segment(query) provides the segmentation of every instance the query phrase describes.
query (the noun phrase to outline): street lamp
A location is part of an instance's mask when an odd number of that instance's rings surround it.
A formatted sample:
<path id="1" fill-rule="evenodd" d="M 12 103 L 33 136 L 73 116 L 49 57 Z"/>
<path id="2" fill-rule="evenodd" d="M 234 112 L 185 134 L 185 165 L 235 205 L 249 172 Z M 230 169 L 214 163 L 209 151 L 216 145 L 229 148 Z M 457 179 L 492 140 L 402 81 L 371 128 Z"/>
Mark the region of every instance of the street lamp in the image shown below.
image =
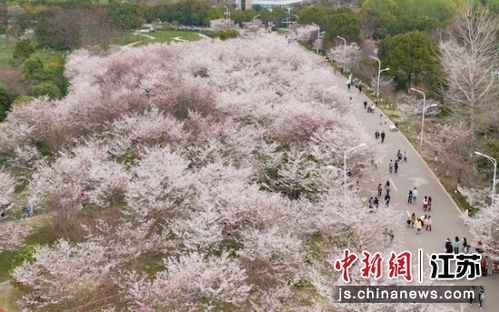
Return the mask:
<path id="1" fill-rule="evenodd" d="M 339 36 L 335 36 L 338 38 L 342 40 L 344 44 L 343 43 L 344 48 L 347 44 L 347 42 L 345 38 L 338 35 Z"/>
<path id="2" fill-rule="evenodd" d="M 376 60 L 378 64 L 378 70 L 377 83 L 376 94 L 376 98 L 380 97 L 379 96 L 379 90 L 380 80 L 380 76 L 382 72 L 390 70 L 390 68 L 387 68 L 381 69 L 381 63 L 380 59 L 375 56 L 370 56 L 370 58 Z"/>
<path id="3" fill-rule="evenodd" d="M 344 159 L 343 163 L 344 179 L 345 195 L 346 197 L 346 192 L 347 174 L 347 164 L 346 166 L 347 155 L 353 151 L 366 145 L 366 143 L 363 143 L 356 146 L 352 147 L 348 149 L 344 152 Z"/>
<path id="4" fill-rule="evenodd" d="M 493 172 L 493 176 L 491 196 L 491 205 L 494 205 L 495 195 L 495 186 L 497 183 L 498 182 L 496 178 L 497 168 L 497 160 L 494 158 L 490 156 L 477 151 L 475 151 L 474 154 L 487 158 L 488 160 L 492 162 L 494 167 Z"/>
<path id="5" fill-rule="evenodd" d="M 317 28 L 317 41 L 321 39 L 322 39 L 322 37 L 325 33 L 325 31 L 321 32 L 320 30 L 320 26 L 314 23 L 311 24 L 311 25 Z M 316 54 L 319 54 L 319 46 L 317 43 Z"/>
<path id="6" fill-rule="evenodd" d="M 224 15 L 226 22 L 226 28 L 229 28 L 230 18 L 230 12 L 227 6 L 224 6 Z"/>
<path id="7" fill-rule="evenodd" d="M 425 114 L 427 109 L 438 106 L 436 105 L 438 104 L 433 104 L 427 107 L 426 104 L 426 96 L 425 92 L 422 91 L 414 88 L 409 89 L 418 93 L 423 96 L 423 103 L 422 116 L 422 120 L 420 136 L 420 147 L 422 147 L 423 142 L 424 130 Z"/>

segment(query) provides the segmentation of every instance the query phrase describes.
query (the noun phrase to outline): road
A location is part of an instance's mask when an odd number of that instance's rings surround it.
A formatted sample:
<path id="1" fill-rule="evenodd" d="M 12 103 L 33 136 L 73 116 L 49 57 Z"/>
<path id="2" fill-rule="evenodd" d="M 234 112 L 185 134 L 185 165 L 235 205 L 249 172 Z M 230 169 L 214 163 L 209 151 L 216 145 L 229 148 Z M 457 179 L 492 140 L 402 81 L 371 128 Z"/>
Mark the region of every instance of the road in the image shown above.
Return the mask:
<path id="1" fill-rule="evenodd" d="M 356 88 L 352 87 L 350 93 L 352 97 L 351 105 L 360 125 L 364 126 L 366 131 L 371 134 L 374 141 L 374 132 L 377 130 L 386 132 L 386 138 L 383 144 L 378 140 L 381 161 L 378 165 L 376 176 L 367 182 L 372 188 L 367 196 L 375 196 L 377 184 L 382 183 L 383 187 L 387 180 L 391 180 L 391 208 L 402 212 L 399 217 L 393 220 L 392 228 L 395 233 L 395 240 L 406 249 L 417 255 L 417 248 L 422 248 L 425 254 L 437 252 L 444 252 L 445 239 L 449 237 L 452 241 L 456 235 L 460 238 L 466 237 L 473 248 L 477 242 L 468 228 L 460 217 L 462 213 L 424 161 L 403 134 L 399 132 L 390 132 L 389 126 L 392 122 L 383 114 L 383 125 L 380 125 L 380 110 L 376 109 L 374 114 L 365 112 L 362 102 L 366 101 L 371 102 L 364 94 L 360 94 Z M 485 289 L 485 311 L 499 311 L 499 275 L 480 278 L 474 281 L 462 281 L 461 285 L 483 285 Z M 406 210 L 410 213 L 415 212 L 417 216 L 426 214 L 422 208 L 422 201 L 424 196 L 432 196 L 432 209 L 430 214 L 433 220 L 431 232 L 422 231 L 420 235 L 416 234 L 415 230 L 407 227 L 405 222 L 407 218 Z M 398 149 L 407 152 L 408 162 L 401 162 L 397 175 L 388 173 L 388 164 L 390 159 L 394 159 Z M 417 203 L 411 205 L 407 203 L 408 193 L 413 187 L 417 187 L 418 191 Z M 337 73 L 334 84 L 346 89 L 346 78 Z M 468 311 L 478 311 L 478 304 L 471 306 L 467 304 L 461 307 Z M 425 276 L 426 281 L 429 276 Z"/>

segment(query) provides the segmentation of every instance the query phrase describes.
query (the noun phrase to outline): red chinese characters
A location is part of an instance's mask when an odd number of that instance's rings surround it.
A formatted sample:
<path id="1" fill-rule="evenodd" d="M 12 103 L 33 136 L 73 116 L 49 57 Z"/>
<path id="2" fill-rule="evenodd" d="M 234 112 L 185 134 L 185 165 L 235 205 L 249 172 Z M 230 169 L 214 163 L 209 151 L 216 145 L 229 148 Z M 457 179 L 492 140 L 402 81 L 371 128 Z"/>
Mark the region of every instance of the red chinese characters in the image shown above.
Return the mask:
<path id="1" fill-rule="evenodd" d="M 349 249 L 345 249 L 343 258 L 339 260 L 336 260 L 334 266 L 337 271 L 341 271 L 342 273 L 342 277 L 343 281 L 347 283 L 350 282 L 349 271 L 349 269 L 357 259 L 357 255 L 354 253 L 350 253 Z"/>
<path id="2" fill-rule="evenodd" d="M 390 257 L 389 262 L 389 272 L 388 277 L 392 279 L 397 279 L 395 278 L 403 277 L 407 281 L 412 281 L 412 269 L 411 265 L 412 261 L 412 255 L 409 251 L 405 251 L 398 254 L 392 251 Z"/>
<path id="3" fill-rule="evenodd" d="M 363 260 L 362 258 L 363 267 L 361 270 L 361 276 L 364 278 L 370 278 L 372 274 L 372 276 L 376 279 L 377 279 L 381 278 L 382 274 L 382 264 L 383 260 L 382 255 L 378 252 L 376 252 L 372 258 L 370 253 L 366 251 L 363 251 Z"/>

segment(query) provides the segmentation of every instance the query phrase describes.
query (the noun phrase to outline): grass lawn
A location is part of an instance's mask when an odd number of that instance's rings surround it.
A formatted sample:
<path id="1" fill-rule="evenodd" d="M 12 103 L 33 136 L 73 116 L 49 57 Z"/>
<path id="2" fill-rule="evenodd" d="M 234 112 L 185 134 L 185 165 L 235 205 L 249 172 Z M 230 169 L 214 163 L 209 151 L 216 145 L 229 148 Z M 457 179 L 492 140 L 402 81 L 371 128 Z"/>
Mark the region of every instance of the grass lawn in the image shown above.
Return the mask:
<path id="1" fill-rule="evenodd" d="M 12 41 L 0 40 L 0 66 L 7 64 L 12 57 L 15 45 L 16 44 Z"/>

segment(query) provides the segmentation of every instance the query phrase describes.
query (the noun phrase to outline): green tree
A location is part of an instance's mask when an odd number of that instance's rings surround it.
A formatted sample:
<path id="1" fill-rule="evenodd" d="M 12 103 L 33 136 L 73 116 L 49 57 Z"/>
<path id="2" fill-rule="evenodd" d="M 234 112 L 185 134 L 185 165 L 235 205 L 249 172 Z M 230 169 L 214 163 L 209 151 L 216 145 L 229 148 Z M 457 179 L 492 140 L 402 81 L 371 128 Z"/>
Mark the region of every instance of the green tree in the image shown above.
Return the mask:
<path id="1" fill-rule="evenodd" d="M 6 117 L 7 113 L 9 110 L 14 99 L 14 97 L 5 90 L 1 88 L 0 89 L 0 121 L 3 121 Z"/>
<path id="2" fill-rule="evenodd" d="M 30 58 L 26 59 L 26 60 L 23 64 L 23 70 L 26 74 L 30 76 L 34 73 L 39 70 L 43 70 L 44 65 L 40 58 L 36 56 L 31 56 Z"/>
<path id="3" fill-rule="evenodd" d="M 54 10 L 48 12 L 38 20 L 35 30 L 35 36 L 40 46 L 51 48 L 57 50 L 68 50 L 76 48 L 79 46 L 81 36 L 77 25 L 70 14 L 66 11 L 60 10 Z"/>
<path id="4" fill-rule="evenodd" d="M 432 85 L 435 81 L 443 72 L 439 57 L 440 52 L 437 46 L 429 36 L 420 32 L 409 32 L 381 41 L 379 48 L 379 56 L 384 66 L 391 68 L 389 74 L 394 77 L 400 89 L 410 90 L 409 89 L 414 79 L 419 78 L 424 78 L 426 82 Z"/>
<path id="5" fill-rule="evenodd" d="M 45 81 L 40 83 L 34 87 L 33 87 L 32 91 L 32 95 L 36 97 L 42 96 L 43 95 L 47 95 L 51 99 L 56 99 L 61 97 L 62 93 L 59 89 L 53 82 L 49 81 Z"/>
<path id="6" fill-rule="evenodd" d="M 22 40 L 18 42 L 17 42 L 14 49 L 13 55 L 14 59 L 21 60 L 21 61 L 26 59 L 30 57 L 30 55 L 34 53 L 35 49 L 33 43 L 29 40 Z"/>
<path id="7" fill-rule="evenodd" d="M 109 9 L 111 17 L 115 25 L 116 25 L 122 29 L 128 30 L 137 29 L 141 27 L 143 20 L 139 12 L 139 6 L 131 3 L 121 3 L 112 1 L 109 6 Z"/>
<path id="8" fill-rule="evenodd" d="M 343 36 L 346 40 L 351 41 L 359 42 L 361 39 L 361 25 L 359 16 L 350 9 L 339 9 L 334 12 L 330 17 L 327 22 L 326 29 L 326 44 L 336 40 L 337 36 Z"/>

